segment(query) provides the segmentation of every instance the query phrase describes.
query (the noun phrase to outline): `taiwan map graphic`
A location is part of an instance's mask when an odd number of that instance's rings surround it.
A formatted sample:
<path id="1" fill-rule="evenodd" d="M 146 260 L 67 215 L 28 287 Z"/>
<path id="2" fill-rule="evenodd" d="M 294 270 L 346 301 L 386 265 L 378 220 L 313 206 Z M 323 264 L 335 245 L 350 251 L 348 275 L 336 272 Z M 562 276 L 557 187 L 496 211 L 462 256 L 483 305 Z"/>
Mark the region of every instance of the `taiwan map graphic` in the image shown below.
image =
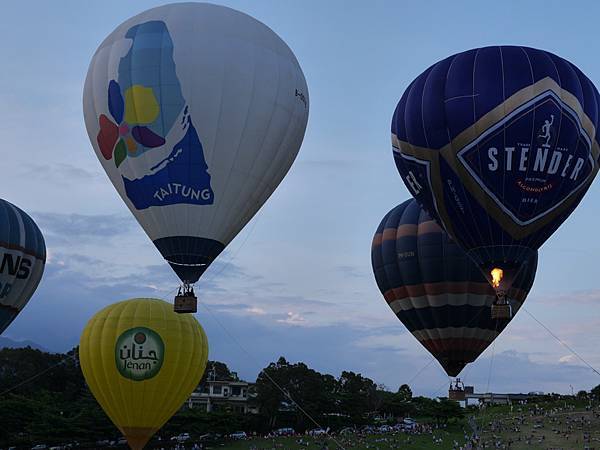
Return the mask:
<path id="1" fill-rule="evenodd" d="M 99 118 L 100 131 L 97 139 L 103 158 L 111 160 L 120 171 L 127 197 L 139 211 L 148 207 L 178 204 L 193 204 L 204 205 L 213 204 L 214 196 L 201 142 L 193 123 L 190 111 L 183 96 L 173 57 L 173 44 L 165 23 L 161 21 L 150 21 L 130 27 L 125 36 L 133 42 L 126 55 L 120 59 L 117 80 L 110 80 L 108 88 L 108 107 L 111 117 L 101 114 Z"/>

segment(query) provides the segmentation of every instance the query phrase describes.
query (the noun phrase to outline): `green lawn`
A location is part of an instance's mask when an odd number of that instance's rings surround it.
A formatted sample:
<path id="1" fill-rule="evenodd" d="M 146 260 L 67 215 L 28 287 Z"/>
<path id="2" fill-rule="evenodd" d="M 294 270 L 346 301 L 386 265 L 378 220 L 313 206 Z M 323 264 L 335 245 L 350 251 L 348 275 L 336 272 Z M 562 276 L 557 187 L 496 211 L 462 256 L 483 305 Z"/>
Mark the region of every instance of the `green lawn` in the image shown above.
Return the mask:
<path id="1" fill-rule="evenodd" d="M 317 450 L 323 448 L 325 443 L 330 450 L 339 448 L 338 443 L 344 448 L 351 449 L 398 449 L 425 450 L 433 448 L 443 450 L 452 450 L 454 440 L 461 443 L 465 440 L 461 430 L 456 430 L 449 432 L 442 430 L 436 430 L 433 434 L 415 435 L 409 435 L 402 433 L 375 434 L 367 436 L 349 434 L 344 436 L 335 436 L 331 438 L 311 437 L 302 437 L 303 444 L 297 442 L 300 438 L 284 437 L 273 439 L 257 439 L 235 442 L 229 442 L 218 448 L 227 449 L 254 449 L 258 450 L 275 449 L 308 449 Z M 433 436 L 443 441 L 438 444 L 434 443 Z"/>
<path id="2" fill-rule="evenodd" d="M 487 443 L 486 448 L 494 448 L 494 443 L 506 444 L 512 440 L 511 450 L 521 450 L 559 448 L 568 449 L 589 447 L 600 448 L 600 410 L 586 411 L 583 404 L 571 405 L 558 403 L 542 405 L 544 409 L 536 412 L 530 412 L 531 405 L 525 406 L 520 412 L 518 407 L 496 407 L 475 413 L 474 418 L 481 430 L 481 443 Z M 331 450 L 341 447 L 348 449 L 373 449 L 379 450 L 392 449 L 421 450 L 431 449 L 452 450 L 454 441 L 461 445 L 465 443 L 463 428 L 470 429 L 467 425 L 455 424 L 444 430 L 435 430 L 433 434 L 409 435 L 402 433 L 391 433 L 362 436 L 357 434 L 329 437 L 282 437 L 274 439 L 253 439 L 245 441 L 227 442 L 215 448 L 229 449 L 280 450 L 308 449 L 317 450 L 324 448 L 324 443 Z M 442 442 L 434 442 L 434 437 Z"/>

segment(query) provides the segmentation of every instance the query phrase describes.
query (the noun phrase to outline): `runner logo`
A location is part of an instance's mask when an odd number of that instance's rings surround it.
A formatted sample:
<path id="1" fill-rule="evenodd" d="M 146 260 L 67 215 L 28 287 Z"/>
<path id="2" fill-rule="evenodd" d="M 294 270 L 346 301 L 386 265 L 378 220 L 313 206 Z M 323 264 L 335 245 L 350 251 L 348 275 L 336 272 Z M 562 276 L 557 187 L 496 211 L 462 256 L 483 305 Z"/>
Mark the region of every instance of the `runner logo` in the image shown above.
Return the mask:
<path id="1" fill-rule="evenodd" d="M 554 122 L 554 114 L 550 114 L 551 120 L 545 120 L 545 121 L 541 128 L 541 132 L 538 136 L 538 140 L 542 140 L 541 147 L 547 148 L 551 146 L 550 143 L 551 137 L 552 126 Z"/>

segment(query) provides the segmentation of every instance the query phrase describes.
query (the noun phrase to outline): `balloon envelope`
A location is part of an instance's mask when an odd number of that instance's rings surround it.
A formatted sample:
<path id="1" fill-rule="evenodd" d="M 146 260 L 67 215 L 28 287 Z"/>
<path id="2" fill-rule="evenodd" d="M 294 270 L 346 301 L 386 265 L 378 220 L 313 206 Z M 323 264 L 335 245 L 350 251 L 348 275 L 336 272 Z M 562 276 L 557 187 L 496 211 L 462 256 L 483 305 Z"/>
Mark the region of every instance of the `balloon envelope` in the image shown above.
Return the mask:
<path id="1" fill-rule="evenodd" d="M 505 328 L 509 321 L 492 320 L 491 315 L 491 306 L 495 299 L 495 293 L 478 268 L 459 246 L 454 242 L 418 204 L 415 200 L 411 199 L 392 209 L 382 220 L 373 239 L 372 250 L 372 264 L 376 282 L 387 303 L 400 320 L 415 337 L 440 363 L 449 376 L 457 376 L 466 364 L 474 361 Z M 533 284 L 537 260 L 536 256 L 518 276 L 508 294 L 508 300 L 512 306 L 513 316 L 521 306 Z"/>
<path id="2" fill-rule="evenodd" d="M 431 66 L 411 83 L 398 104 L 392 120 L 392 140 L 396 165 L 407 187 L 419 202 L 471 256 L 489 278 L 491 269 L 498 266 L 514 277 L 518 270 L 564 221 L 579 203 L 597 173 L 599 151 L 597 131 L 599 122 L 598 93 L 591 81 L 573 64 L 551 53 L 526 47 L 496 46 L 470 50 L 447 58 Z"/>
<path id="3" fill-rule="evenodd" d="M 28 302 L 37 288 L 43 274 L 46 258 L 46 250 L 44 238 L 40 230 L 31 217 L 17 207 L 7 201 L 0 199 L 0 334 L 6 329 Z"/>
<path id="4" fill-rule="evenodd" d="M 163 6 L 146 11 L 122 23 L 101 44 L 91 61 L 85 84 L 83 101 L 86 127 L 94 149 L 115 188 L 161 253 L 184 282 L 195 282 L 208 266 L 253 216 L 277 187 L 293 163 L 303 139 L 308 117 L 308 91 L 302 71 L 292 51 L 270 28 L 249 16 L 226 7 L 200 3 L 182 3 Z"/>
<path id="5" fill-rule="evenodd" d="M 151 437 L 181 406 L 198 384 L 205 370 L 208 354 L 207 339 L 201 326 L 192 315 L 175 313 L 169 303 L 155 299 L 131 299 L 108 306 L 94 315 L 87 324 L 81 335 L 79 353 L 82 372 L 91 391 L 102 408 L 127 439 L 132 449 L 141 449 Z"/>

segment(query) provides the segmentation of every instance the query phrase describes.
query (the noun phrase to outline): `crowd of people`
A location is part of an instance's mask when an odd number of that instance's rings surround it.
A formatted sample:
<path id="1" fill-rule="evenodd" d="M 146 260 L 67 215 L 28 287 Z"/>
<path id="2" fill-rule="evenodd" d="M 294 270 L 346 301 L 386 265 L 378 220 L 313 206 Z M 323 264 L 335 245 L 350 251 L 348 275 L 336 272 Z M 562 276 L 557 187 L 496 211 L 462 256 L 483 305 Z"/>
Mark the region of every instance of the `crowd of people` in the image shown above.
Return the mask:
<path id="1" fill-rule="evenodd" d="M 464 446 L 454 447 L 458 450 L 493 449 L 511 449 L 517 446 L 521 448 L 540 448 L 550 450 L 562 450 L 562 447 L 549 447 L 547 436 L 554 434 L 559 437 L 561 442 L 567 442 L 578 448 L 593 448 L 592 443 L 600 441 L 599 437 L 594 436 L 594 428 L 596 424 L 591 420 L 600 418 L 600 410 L 593 409 L 589 406 L 583 411 L 575 411 L 574 405 L 555 406 L 548 408 L 534 404 L 526 407 L 519 407 L 516 413 L 502 418 L 495 418 L 487 422 L 479 433 L 474 433 Z"/>

